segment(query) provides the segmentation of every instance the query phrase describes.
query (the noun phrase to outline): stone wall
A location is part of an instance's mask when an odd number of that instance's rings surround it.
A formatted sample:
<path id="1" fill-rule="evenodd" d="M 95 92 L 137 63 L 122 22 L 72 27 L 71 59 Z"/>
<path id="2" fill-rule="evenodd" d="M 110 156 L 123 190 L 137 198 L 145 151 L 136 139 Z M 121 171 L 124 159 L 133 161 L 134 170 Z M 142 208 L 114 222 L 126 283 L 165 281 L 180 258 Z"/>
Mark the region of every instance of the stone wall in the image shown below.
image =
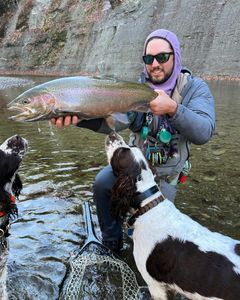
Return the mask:
<path id="1" fill-rule="evenodd" d="M 239 51 L 240 47 L 240 4 L 239 0 L 147 0 L 41 0 L 36 1 L 28 0 L 12 0 L 0 2 L 0 73 L 8 73 L 20 72 L 24 73 L 89 74 L 96 74 L 114 76 L 124 79 L 135 80 L 142 69 L 142 49 L 145 38 L 151 31 L 161 27 L 174 31 L 179 38 L 181 44 L 183 64 L 199 75 L 229 77 L 240 77 Z"/>

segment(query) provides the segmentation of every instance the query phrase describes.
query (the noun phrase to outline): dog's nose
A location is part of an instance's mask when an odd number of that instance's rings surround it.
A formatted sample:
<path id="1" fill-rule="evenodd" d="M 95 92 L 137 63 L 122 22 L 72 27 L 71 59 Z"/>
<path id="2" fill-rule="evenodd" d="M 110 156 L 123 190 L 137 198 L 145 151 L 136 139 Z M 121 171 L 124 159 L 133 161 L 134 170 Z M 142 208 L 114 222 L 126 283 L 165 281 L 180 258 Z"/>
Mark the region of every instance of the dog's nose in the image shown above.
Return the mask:
<path id="1" fill-rule="evenodd" d="M 27 149 L 28 144 L 26 140 L 19 135 L 17 134 L 15 135 L 10 138 L 9 137 L 8 144 L 7 142 L 8 147 L 12 149 L 18 153 L 23 150 L 26 151 Z"/>
<path id="2" fill-rule="evenodd" d="M 19 135 L 17 134 L 12 137 L 12 142 L 13 144 L 17 144 L 22 142 L 22 137 Z"/>
<path id="3" fill-rule="evenodd" d="M 114 131 L 112 131 L 106 138 L 106 144 L 109 145 L 109 143 L 113 143 L 114 141 L 119 140 L 119 135 Z"/>
<path id="4" fill-rule="evenodd" d="M 115 131 L 111 131 L 106 137 L 105 144 L 107 147 L 114 142 L 117 138 L 116 132 Z"/>
<path id="5" fill-rule="evenodd" d="M 119 135 L 114 131 L 113 131 L 109 134 L 109 138 L 114 140 L 118 138 Z"/>
<path id="6" fill-rule="evenodd" d="M 18 141 L 22 139 L 21 138 L 19 135 L 15 135 L 14 138 L 14 140 Z"/>

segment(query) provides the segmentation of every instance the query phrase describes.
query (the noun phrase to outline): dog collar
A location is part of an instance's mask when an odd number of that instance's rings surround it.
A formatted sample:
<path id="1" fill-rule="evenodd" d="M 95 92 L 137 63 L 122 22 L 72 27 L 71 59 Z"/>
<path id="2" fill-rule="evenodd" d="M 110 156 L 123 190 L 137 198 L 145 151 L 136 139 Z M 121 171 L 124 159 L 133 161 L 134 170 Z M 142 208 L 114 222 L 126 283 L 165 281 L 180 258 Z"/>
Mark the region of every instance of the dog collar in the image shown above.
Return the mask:
<path id="1" fill-rule="evenodd" d="M 137 200 L 137 203 L 141 203 L 144 200 L 153 195 L 159 191 L 159 189 L 157 185 L 155 185 L 153 186 L 142 193 L 134 197 L 135 200 Z"/>
<path id="2" fill-rule="evenodd" d="M 15 196 L 11 194 L 10 196 L 10 200 L 12 204 L 16 204 Z M 6 215 L 6 212 L 4 211 L 0 211 L 0 217 L 2 217 Z"/>
<path id="3" fill-rule="evenodd" d="M 7 245 L 5 241 L 3 240 L 2 242 L 2 238 L 4 237 L 8 237 L 10 235 L 9 230 L 10 230 L 9 215 L 6 217 L 5 218 L 0 227 L 0 237 L 1 241 L 0 243 L 3 247 L 7 247 Z M 14 195 L 10 195 L 10 200 L 15 206 L 16 202 L 15 197 Z M 0 213 L 0 217 L 2 217 L 6 216 L 6 212 L 2 211 Z"/>
<path id="4" fill-rule="evenodd" d="M 156 198 L 144 206 L 138 209 L 137 212 L 128 219 L 127 224 L 130 227 L 132 227 L 137 218 L 141 215 L 142 215 L 151 209 L 156 206 L 161 202 L 165 200 L 165 197 L 162 195 L 160 195 L 160 196 Z M 159 192 L 159 189 L 158 190 Z"/>
<path id="5" fill-rule="evenodd" d="M 0 239 L 5 236 L 6 237 L 7 237 L 11 234 L 9 234 L 10 224 L 8 218 L 5 223 L 1 225 L 0 230 Z"/>

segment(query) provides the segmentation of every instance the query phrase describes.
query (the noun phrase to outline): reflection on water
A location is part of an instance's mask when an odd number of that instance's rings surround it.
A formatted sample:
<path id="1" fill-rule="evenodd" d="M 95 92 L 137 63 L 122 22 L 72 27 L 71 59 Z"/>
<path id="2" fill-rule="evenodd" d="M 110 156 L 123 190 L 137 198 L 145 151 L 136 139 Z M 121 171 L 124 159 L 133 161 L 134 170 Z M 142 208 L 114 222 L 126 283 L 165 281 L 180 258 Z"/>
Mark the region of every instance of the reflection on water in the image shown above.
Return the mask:
<path id="1" fill-rule="evenodd" d="M 236 238 L 240 240 L 239 204 L 240 200 L 239 191 L 240 162 L 238 157 L 239 153 L 239 131 L 240 121 L 239 117 L 240 105 L 240 84 L 236 82 L 218 82 L 213 82 L 209 83 L 216 100 L 216 130 L 213 138 L 208 144 L 199 146 L 193 145 L 191 158 L 192 166 L 191 176 L 187 185 L 182 188 L 178 195 L 176 204 L 197 220 L 209 227 L 212 230 L 216 230 Z"/>
<path id="2" fill-rule="evenodd" d="M 83 224 L 81 203 L 85 200 L 92 201 L 92 183 L 96 174 L 106 163 L 104 147 L 104 135 L 94 133 L 88 130 L 73 127 L 62 129 L 50 128 L 48 122 L 27 124 L 15 123 L 7 119 L 9 113 L 5 108 L 6 104 L 22 91 L 26 90 L 26 86 L 0 89 L 0 107 L 2 111 L 0 119 L 1 141 L 10 136 L 17 133 L 29 140 L 29 152 L 22 165 L 20 172 L 24 185 L 23 191 L 18 202 L 19 214 L 18 220 L 12 225 L 8 263 L 9 272 L 8 284 L 10 299 L 58 299 L 59 287 L 66 271 L 66 267 L 70 254 L 85 238 L 85 229 Z M 193 146 L 191 159 L 192 165 L 191 175 L 187 183 L 180 188 L 176 202 L 176 205 L 195 219 L 206 225 L 212 230 L 216 230 L 240 239 L 239 202 L 239 187 L 240 163 L 238 157 L 239 130 L 240 122 L 239 114 L 240 108 L 240 84 L 235 82 L 211 82 L 210 85 L 216 98 L 217 120 L 217 127 L 213 139 L 207 145 Z M 31 78 L 36 84 L 49 79 L 48 78 Z M 93 218 L 96 225 L 97 218 L 93 207 Z M 122 135 L 127 136 L 129 131 L 125 131 Z"/>

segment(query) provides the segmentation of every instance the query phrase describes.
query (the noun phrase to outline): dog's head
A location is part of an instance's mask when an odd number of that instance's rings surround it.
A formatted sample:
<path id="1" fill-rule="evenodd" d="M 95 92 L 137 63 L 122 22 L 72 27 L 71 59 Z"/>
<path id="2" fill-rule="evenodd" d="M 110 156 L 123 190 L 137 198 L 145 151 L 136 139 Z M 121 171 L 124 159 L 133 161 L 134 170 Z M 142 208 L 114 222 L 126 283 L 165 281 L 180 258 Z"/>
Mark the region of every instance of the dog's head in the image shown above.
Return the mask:
<path id="1" fill-rule="evenodd" d="M 5 155 L 9 155 L 11 156 L 16 155 L 21 160 L 26 153 L 28 148 L 28 144 L 27 140 L 23 138 L 18 135 L 15 135 L 7 139 L 0 145 L 0 149 Z"/>
<path id="2" fill-rule="evenodd" d="M 107 136 L 105 143 L 106 151 L 108 160 L 112 167 L 114 175 L 117 177 L 117 180 L 113 187 L 112 192 L 112 214 L 115 216 L 125 216 L 128 211 L 132 208 L 136 209 L 139 208 L 141 203 L 135 199 L 135 197 L 146 190 L 151 187 L 155 184 L 153 172 L 149 168 L 146 160 L 140 149 L 136 147 L 129 147 L 124 141 L 120 135 L 115 132 L 113 132 Z"/>
<path id="3" fill-rule="evenodd" d="M 14 135 L 6 140 L 0 147 L 0 212 L 2 216 L 5 214 L 16 214 L 16 206 L 13 200 L 14 196 L 18 197 L 22 188 L 22 184 L 19 176 L 17 173 L 23 158 L 27 151 L 28 145 L 27 141 L 23 138 L 17 135 Z"/>

